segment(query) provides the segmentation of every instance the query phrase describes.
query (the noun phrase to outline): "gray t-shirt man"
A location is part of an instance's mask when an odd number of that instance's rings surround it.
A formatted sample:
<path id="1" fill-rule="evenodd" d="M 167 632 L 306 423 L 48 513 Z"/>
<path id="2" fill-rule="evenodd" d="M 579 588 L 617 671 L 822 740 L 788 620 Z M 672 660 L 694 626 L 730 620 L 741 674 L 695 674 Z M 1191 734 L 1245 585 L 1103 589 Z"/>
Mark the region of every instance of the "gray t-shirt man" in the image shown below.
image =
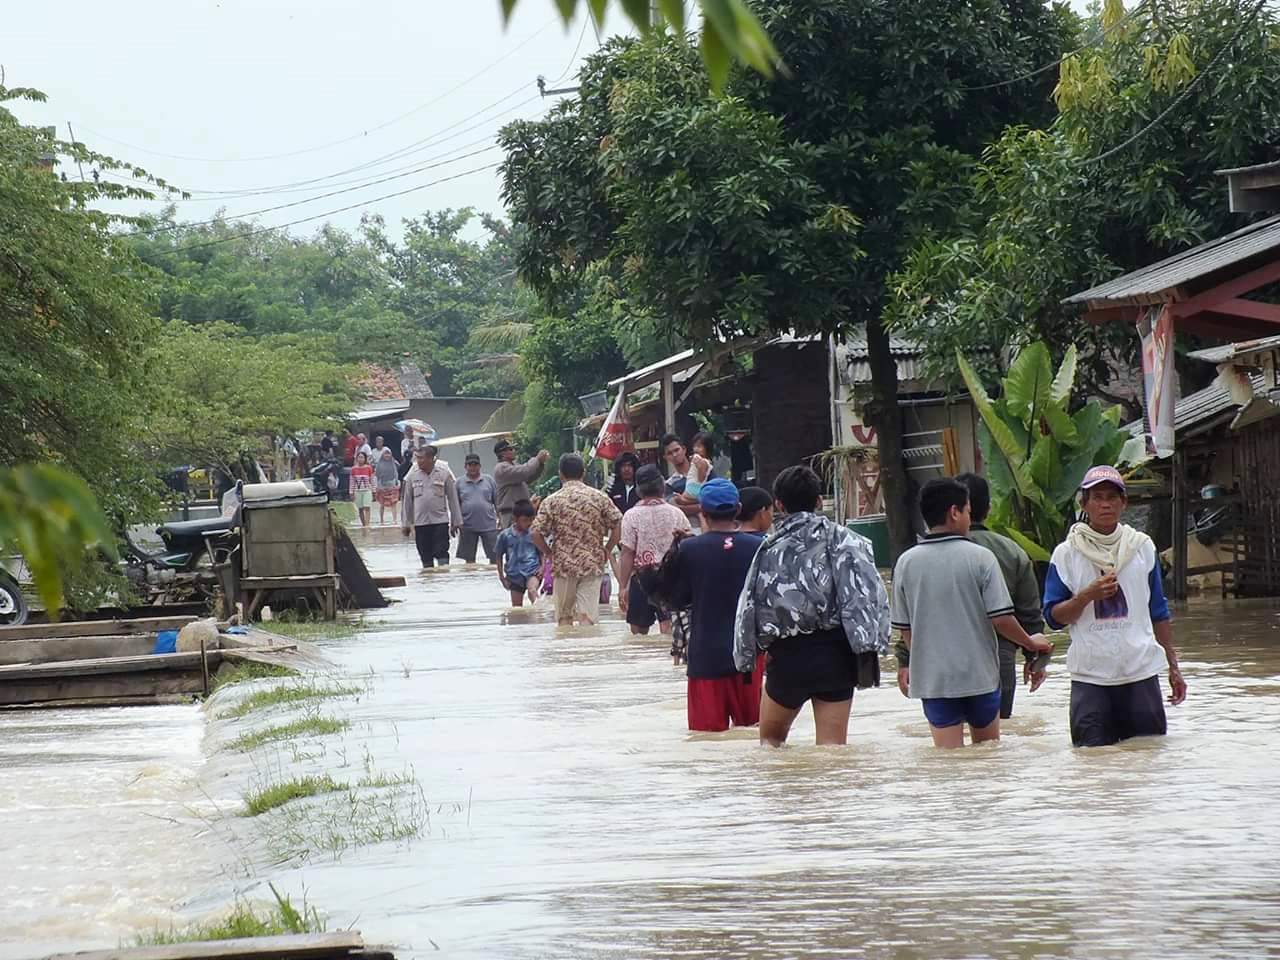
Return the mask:
<path id="1" fill-rule="evenodd" d="M 893 577 L 892 626 L 911 631 L 909 696 L 917 699 L 956 698 L 988 694 L 1000 688 L 999 646 L 990 619 L 1015 612 L 997 559 L 991 551 L 957 534 L 930 534 L 899 558 Z"/>

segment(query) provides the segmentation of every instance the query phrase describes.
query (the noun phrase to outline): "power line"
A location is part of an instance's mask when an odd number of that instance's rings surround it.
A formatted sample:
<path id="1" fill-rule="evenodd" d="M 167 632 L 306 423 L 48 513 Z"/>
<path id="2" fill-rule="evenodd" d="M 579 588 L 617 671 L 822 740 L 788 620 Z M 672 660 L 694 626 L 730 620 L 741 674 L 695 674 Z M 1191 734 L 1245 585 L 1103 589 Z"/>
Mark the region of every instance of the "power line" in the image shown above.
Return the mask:
<path id="1" fill-rule="evenodd" d="M 398 191 L 303 218 L 272 226 L 259 228 L 228 236 L 174 248 L 179 252 L 204 248 L 251 237 L 322 219 L 385 200 L 392 199 L 480 172 L 495 169 L 502 164 L 493 163 Z"/>
<path id="2" fill-rule="evenodd" d="M 194 162 L 219 163 L 233 163 L 256 162 L 289 158 L 327 149 L 360 139 L 398 123 L 446 99 L 470 83 L 479 78 L 512 56 L 561 19 L 556 16 L 505 53 L 478 71 L 437 96 L 393 118 L 355 134 L 325 143 L 286 152 L 248 157 L 215 158 L 163 153 L 117 139 L 82 125 L 82 130 L 93 134 L 94 136 L 142 153 L 167 159 Z"/>
<path id="3" fill-rule="evenodd" d="M 1243 34 L 1246 29 L 1253 24 L 1268 0 L 1260 0 L 1245 17 L 1232 35 L 1219 49 L 1202 70 L 1192 79 L 1175 99 L 1152 120 L 1126 140 L 1096 156 L 1080 160 L 1080 166 L 1091 165 L 1108 159 L 1132 145 L 1157 126 L 1186 100 Z"/>
<path id="4" fill-rule="evenodd" d="M 327 183 L 331 177 L 320 177 L 294 185 L 238 191 L 193 191 L 210 194 L 206 196 L 181 198 L 159 197 L 155 202 L 173 203 L 180 202 L 214 202 L 223 203 L 234 199 L 287 193 L 311 191 L 324 188 L 322 185 L 359 187 L 382 181 L 364 177 L 334 184 Z M 524 102 L 448 136 L 436 139 L 434 143 L 424 145 L 421 149 L 450 140 L 490 123 L 500 117 L 538 99 L 533 96 Z M 493 144 L 494 136 L 490 134 L 446 151 L 428 160 L 441 160 L 481 144 Z M 409 164 L 384 172 L 391 175 L 408 170 L 414 172 L 422 168 L 417 164 Z M 146 186 L 151 185 L 146 181 L 126 177 L 122 179 Z M 534 119 L 545 114 L 551 108 L 547 108 L 528 119 Z"/>
<path id="5" fill-rule="evenodd" d="M 201 221 L 177 223 L 171 226 L 158 227 L 136 230 L 123 235 L 128 236 L 176 231 L 180 229 L 203 226 L 227 219 L 244 219 L 263 214 L 291 208 L 345 194 L 409 176 L 483 154 L 498 148 L 496 144 L 450 160 L 425 165 L 410 171 L 385 177 L 359 186 L 336 190 L 327 193 L 266 208 L 237 214 L 232 218 L 217 217 Z"/>
<path id="6" fill-rule="evenodd" d="M 1067 59 L 1093 47 L 1110 33 L 1133 19 L 1143 8 L 1144 4 L 1140 3 L 1110 26 L 1103 29 L 1092 40 L 1048 63 L 1013 78 L 982 85 L 960 87 L 960 92 L 975 92 L 994 89 L 1018 83 L 1060 66 Z"/>

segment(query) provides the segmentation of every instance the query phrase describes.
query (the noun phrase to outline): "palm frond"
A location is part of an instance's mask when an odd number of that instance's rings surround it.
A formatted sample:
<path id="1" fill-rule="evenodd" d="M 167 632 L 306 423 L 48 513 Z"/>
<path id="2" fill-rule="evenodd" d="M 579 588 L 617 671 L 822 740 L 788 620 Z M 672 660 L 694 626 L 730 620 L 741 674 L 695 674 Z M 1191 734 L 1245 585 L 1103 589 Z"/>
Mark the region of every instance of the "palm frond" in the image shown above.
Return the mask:
<path id="1" fill-rule="evenodd" d="M 481 351 L 515 350 L 533 331 L 533 324 L 524 322 L 508 322 L 488 324 L 474 328 L 471 332 L 469 340 L 470 345 Z"/>

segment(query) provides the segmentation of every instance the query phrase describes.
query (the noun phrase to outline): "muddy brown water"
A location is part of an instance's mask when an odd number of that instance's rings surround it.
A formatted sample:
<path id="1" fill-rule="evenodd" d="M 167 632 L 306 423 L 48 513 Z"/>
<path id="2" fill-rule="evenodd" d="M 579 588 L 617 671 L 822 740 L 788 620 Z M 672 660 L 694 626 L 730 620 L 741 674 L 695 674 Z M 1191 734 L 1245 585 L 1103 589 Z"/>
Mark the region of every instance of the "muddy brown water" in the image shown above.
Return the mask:
<path id="1" fill-rule="evenodd" d="M 1072 751 L 1067 734 L 1068 681 L 1058 673 L 1035 696 L 1019 690 L 1015 716 L 998 745 L 943 754 L 932 749 L 920 709 L 890 686 L 857 694 L 848 748 L 816 748 L 807 716 L 783 751 L 761 750 L 751 730 L 691 737 L 684 728 L 684 682 L 658 638 L 631 639 L 615 615 L 598 627 L 557 632 L 549 606 L 511 612 L 491 570 L 471 567 L 419 575 L 411 548 L 390 531 L 373 531 L 363 545 L 374 570 L 408 574 L 399 605 L 369 614 L 359 635 L 325 643 L 327 656 L 368 688 L 358 697 L 325 702 L 323 711 L 352 721 L 345 735 L 233 754 L 224 744 L 251 724 L 184 707 L 0 713 L 1 957 L 35 956 L 52 948 L 111 946 L 143 931 L 206 916 L 235 898 L 267 896 L 266 881 L 327 913 L 331 927 L 355 925 L 371 940 L 398 944 L 402 956 L 480 958 L 605 957 L 1280 957 L 1280 605 L 1202 599 L 1179 612 L 1176 631 L 1191 697 L 1170 713 L 1170 736 L 1091 751 Z M 425 813 L 421 836 L 282 861 L 267 841 L 277 821 L 233 816 L 243 791 L 307 767 L 351 779 L 368 769 L 413 775 Z"/>

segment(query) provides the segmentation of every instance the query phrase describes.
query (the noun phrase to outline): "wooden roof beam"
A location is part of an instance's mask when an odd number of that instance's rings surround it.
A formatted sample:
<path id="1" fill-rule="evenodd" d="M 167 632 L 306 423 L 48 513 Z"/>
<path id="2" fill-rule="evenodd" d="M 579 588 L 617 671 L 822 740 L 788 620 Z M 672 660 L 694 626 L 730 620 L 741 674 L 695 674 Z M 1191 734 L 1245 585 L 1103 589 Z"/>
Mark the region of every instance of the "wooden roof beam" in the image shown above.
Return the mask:
<path id="1" fill-rule="evenodd" d="M 1236 299 L 1267 284 L 1280 281 L 1280 255 L 1275 260 L 1262 266 L 1181 301 L 1170 305 L 1174 318 L 1182 318 L 1214 308 L 1225 301 Z"/>

